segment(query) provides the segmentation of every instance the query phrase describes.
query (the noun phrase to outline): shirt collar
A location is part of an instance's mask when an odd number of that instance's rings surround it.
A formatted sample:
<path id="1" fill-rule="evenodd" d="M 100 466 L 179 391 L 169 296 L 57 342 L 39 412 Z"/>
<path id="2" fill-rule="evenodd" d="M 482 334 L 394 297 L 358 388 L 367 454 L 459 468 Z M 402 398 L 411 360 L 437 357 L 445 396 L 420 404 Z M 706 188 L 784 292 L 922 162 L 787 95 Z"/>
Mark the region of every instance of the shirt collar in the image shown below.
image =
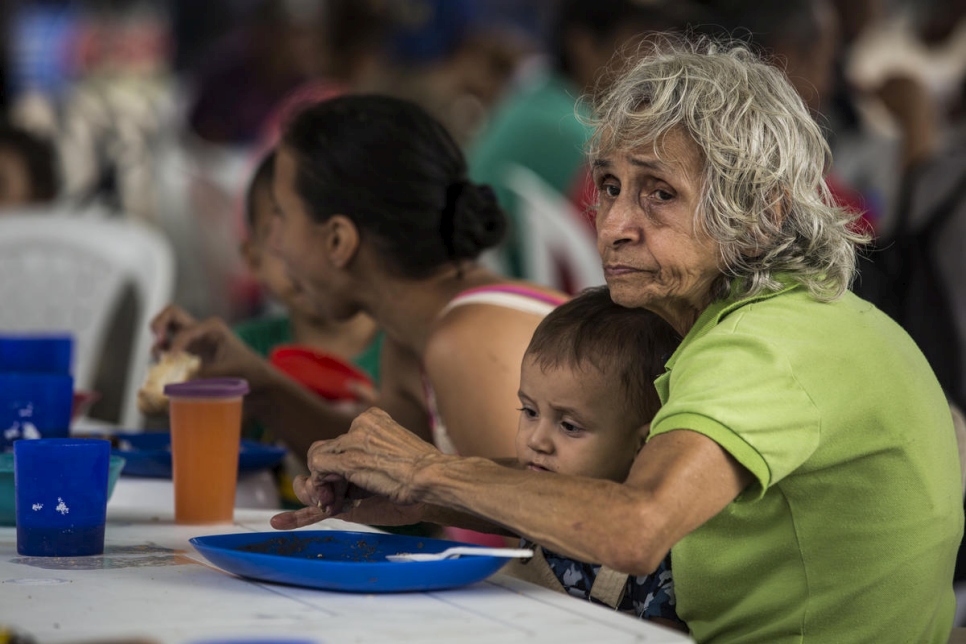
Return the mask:
<path id="1" fill-rule="evenodd" d="M 718 324 L 721 320 L 734 311 L 750 303 L 765 300 L 802 287 L 802 286 L 787 276 L 781 275 L 776 278 L 782 283 L 782 287 L 776 291 L 766 291 L 750 296 L 740 298 L 735 294 L 742 284 L 741 280 L 734 280 L 729 294 L 723 298 L 713 302 L 701 313 L 695 323 L 665 365 L 666 371 L 670 371 L 681 353 L 692 343 L 705 335 Z"/>

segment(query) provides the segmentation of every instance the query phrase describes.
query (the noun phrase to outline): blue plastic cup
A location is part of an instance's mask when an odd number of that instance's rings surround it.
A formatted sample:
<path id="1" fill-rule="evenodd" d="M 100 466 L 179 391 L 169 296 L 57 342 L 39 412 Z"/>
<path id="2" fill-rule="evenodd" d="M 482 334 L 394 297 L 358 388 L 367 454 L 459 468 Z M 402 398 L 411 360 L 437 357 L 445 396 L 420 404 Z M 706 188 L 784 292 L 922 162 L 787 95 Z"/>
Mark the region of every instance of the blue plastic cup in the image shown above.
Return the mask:
<path id="1" fill-rule="evenodd" d="M 0 372 L 47 373 L 72 374 L 73 337 L 68 334 L 41 334 L 21 335 L 1 334 L 0 339 Z"/>
<path id="2" fill-rule="evenodd" d="M 37 373 L 0 373 L 0 451 L 6 451 L 14 441 L 21 439 L 54 438 L 68 438 L 73 402 L 73 379 L 70 375 Z"/>
<path id="3" fill-rule="evenodd" d="M 103 554 L 110 455 L 110 441 L 97 439 L 56 439 L 20 440 L 14 443 L 14 471 L 16 494 L 17 551 L 20 555 L 66 557 Z"/>

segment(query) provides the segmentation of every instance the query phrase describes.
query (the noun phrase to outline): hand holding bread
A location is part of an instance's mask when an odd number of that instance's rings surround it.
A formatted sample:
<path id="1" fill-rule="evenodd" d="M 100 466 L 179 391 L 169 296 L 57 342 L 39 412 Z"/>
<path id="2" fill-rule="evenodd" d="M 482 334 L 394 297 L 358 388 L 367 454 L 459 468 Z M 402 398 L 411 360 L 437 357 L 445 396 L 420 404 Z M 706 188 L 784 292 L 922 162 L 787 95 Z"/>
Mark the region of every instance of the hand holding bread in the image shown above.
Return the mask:
<path id="1" fill-rule="evenodd" d="M 149 368 L 145 381 L 138 392 L 137 399 L 139 410 L 146 415 L 156 415 L 166 413 L 168 406 L 168 399 L 164 392 L 164 387 L 168 384 L 184 382 L 192 379 L 197 376 L 201 366 L 201 361 L 198 356 L 185 352 L 162 352 L 157 363 Z"/>
<path id="2" fill-rule="evenodd" d="M 150 326 L 156 340 L 152 350 L 159 359 L 159 371 L 154 377 L 166 380 L 159 388 L 146 387 L 149 391 L 153 388 L 155 393 L 147 393 L 144 401 L 148 409 L 167 410 L 167 400 L 163 398 L 163 387 L 172 378 L 188 379 L 229 377 L 246 379 L 253 392 L 270 380 L 279 376 L 263 357 L 256 353 L 244 343 L 224 320 L 214 317 L 199 321 L 176 305 L 170 305 L 155 316 Z"/>

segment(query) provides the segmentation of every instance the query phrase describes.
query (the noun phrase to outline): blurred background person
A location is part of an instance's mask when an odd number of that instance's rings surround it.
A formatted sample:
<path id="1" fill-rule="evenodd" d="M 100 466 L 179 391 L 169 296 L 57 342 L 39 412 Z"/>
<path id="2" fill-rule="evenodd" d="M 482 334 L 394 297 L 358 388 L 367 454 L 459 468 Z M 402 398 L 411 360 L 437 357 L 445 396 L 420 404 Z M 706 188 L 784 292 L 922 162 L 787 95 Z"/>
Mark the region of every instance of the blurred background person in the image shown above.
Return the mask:
<path id="1" fill-rule="evenodd" d="M 226 35 L 220 44 L 203 58 L 204 66 L 195 76 L 186 122 L 193 132 L 207 142 L 238 145 L 254 143 L 266 119 L 278 103 L 295 88 L 320 74 L 322 61 L 322 4 L 318 2 L 287 2 L 283 0 L 262 0 L 248 15 L 241 27 Z"/>
<path id="2" fill-rule="evenodd" d="M 444 124 L 461 145 L 465 146 L 475 137 L 490 111 L 513 80 L 519 65 L 537 50 L 538 44 L 521 29 L 512 26 L 485 11 L 486 0 L 397 0 L 389 4 L 391 25 L 385 45 L 385 57 L 381 75 L 373 89 L 418 103 Z"/>

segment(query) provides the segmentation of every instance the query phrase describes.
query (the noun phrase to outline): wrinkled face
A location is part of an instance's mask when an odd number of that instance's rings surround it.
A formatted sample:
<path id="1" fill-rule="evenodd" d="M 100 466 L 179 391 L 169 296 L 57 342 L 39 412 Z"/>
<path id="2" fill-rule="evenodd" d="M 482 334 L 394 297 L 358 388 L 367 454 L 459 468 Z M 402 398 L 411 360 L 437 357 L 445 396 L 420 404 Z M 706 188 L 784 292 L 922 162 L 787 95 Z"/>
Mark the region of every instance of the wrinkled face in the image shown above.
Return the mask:
<path id="1" fill-rule="evenodd" d="M 275 213 L 269 247 L 282 262 L 286 276 L 291 282 L 298 298 L 306 300 L 299 305 L 307 307 L 321 317 L 344 320 L 358 312 L 341 298 L 337 286 L 342 280 L 339 269 L 330 262 L 326 252 L 330 231 L 326 223 L 318 223 L 312 219 L 303 201 L 296 191 L 297 165 L 295 157 L 284 146 L 279 148 L 276 160 L 272 191 L 275 202 Z"/>
<path id="2" fill-rule="evenodd" d="M 522 405 L 516 442 L 518 460 L 530 469 L 623 482 L 642 443 L 643 421 L 640 414 L 629 413 L 622 388 L 615 377 L 608 378 L 591 364 L 576 370 L 568 366 L 544 369 L 528 355 L 522 363 L 519 397 Z"/>
<path id="3" fill-rule="evenodd" d="M 719 246 L 696 225 L 696 214 L 700 201 L 702 161 L 697 146 L 682 132 L 672 131 L 668 135 L 658 155 L 650 144 L 637 149 L 618 149 L 594 160 L 594 180 L 600 194 L 596 220 L 598 246 L 612 299 L 623 306 L 646 308 L 664 317 L 682 336 L 709 302 L 713 283 L 719 274 Z"/>

